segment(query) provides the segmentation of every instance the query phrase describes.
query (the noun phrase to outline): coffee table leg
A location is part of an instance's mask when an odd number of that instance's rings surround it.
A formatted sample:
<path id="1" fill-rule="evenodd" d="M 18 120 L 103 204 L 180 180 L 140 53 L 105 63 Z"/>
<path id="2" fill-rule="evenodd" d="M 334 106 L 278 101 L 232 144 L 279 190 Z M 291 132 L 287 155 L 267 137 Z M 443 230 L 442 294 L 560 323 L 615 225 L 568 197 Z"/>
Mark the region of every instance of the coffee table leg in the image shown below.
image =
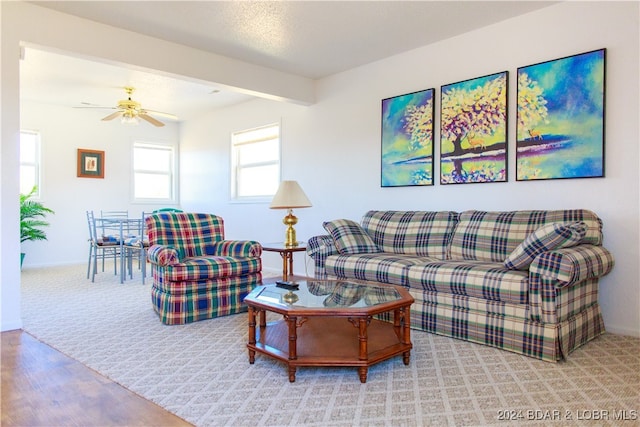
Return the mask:
<path id="1" fill-rule="evenodd" d="M 367 318 L 359 318 L 359 360 L 368 360 L 368 338 L 367 327 L 369 322 Z M 364 366 L 365 367 L 359 367 L 359 375 L 361 383 L 366 383 L 368 371 L 368 367 Z"/>
<path id="2" fill-rule="evenodd" d="M 297 359 L 297 317 L 286 317 L 288 323 L 289 339 L 289 360 L 293 360 Z M 289 382 L 295 382 L 296 367 L 290 364 L 289 365 Z"/>
<path id="3" fill-rule="evenodd" d="M 266 326 L 266 310 L 260 310 L 259 313 L 260 322 L 259 324 L 260 328 L 265 328 Z"/>
<path id="4" fill-rule="evenodd" d="M 403 319 L 402 331 L 403 331 L 402 339 L 402 343 L 407 345 L 411 344 L 410 333 L 410 305 L 401 309 L 401 315 Z M 408 366 L 410 362 L 410 351 L 403 352 L 403 363 Z"/>
<path id="5" fill-rule="evenodd" d="M 248 309 L 248 322 L 249 328 L 248 337 L 250 345 L 256 345 L 256 317 L 255 312 L 253 307 L 249 306 Z M 248 350 L 249 356 L 249 363 L 254 365 L 255 359 L 255 350 L 250 349 Z"/>

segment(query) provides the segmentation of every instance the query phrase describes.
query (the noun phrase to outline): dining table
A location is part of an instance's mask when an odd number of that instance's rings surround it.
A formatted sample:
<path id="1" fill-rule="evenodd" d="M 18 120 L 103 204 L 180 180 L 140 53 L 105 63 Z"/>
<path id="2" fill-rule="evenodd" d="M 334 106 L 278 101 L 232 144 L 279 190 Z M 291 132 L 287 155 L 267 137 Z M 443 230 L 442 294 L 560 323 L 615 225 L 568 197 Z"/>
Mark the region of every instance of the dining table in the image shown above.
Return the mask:
<path id="1" fill-rule="evenodd" d="M 128 239 L 132 239 L 138 237 L 142 240 L 143 229 L 144 225 L 142 218 L 103 217 L 105 218 L 95 218 L 97 228 L 103 230 L 103 236 L 110 236 L 116 240 L 119 247 L 120 269 L 120 283 L 124 283 L 126 276 L 126 269 L 128 254 L 125 248 L 125 243 Z"/>

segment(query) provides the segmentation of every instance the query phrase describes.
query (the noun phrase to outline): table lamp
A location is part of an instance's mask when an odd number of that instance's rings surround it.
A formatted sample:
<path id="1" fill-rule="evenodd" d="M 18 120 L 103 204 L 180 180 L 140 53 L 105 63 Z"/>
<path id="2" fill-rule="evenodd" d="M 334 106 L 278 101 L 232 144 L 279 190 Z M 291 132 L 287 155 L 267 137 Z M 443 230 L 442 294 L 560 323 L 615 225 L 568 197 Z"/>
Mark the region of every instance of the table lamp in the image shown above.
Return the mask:
<path id="1" fill-rule="evenodd" d="M 301 208 L 312 207 L 311 203 L 300 186 L 296 181 L 282 181 L 270 205 L 270 209 L 288 209 L 288 214 L 284 217 L 283 222 L 287 226 L 285 242 L 285 246 L 290 247 L 298 246 L 295 229 L 293 227 L 298 221 L 297 217 L 293 215 L 292 208 Z"/>

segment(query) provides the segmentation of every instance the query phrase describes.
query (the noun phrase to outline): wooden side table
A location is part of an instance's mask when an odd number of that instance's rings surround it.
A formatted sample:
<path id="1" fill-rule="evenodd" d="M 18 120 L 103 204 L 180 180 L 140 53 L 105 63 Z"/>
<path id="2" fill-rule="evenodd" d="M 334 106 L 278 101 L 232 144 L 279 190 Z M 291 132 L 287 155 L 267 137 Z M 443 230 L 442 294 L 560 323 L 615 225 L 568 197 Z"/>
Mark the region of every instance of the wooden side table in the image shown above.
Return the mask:
<path id="1" fill-rule="evenodd" d="M 274 252 L 278 252 L 281 256 L 283 260 L 283 280 L 288 280 L 289 275 L 293 274 L 293 252 L 302 252 L 306 251 L 306 244 L 302 242 L 297 246 L 293 247 L 287 246 L 283 243 L 266 243 L 261 245 L 264 251 Z"/>

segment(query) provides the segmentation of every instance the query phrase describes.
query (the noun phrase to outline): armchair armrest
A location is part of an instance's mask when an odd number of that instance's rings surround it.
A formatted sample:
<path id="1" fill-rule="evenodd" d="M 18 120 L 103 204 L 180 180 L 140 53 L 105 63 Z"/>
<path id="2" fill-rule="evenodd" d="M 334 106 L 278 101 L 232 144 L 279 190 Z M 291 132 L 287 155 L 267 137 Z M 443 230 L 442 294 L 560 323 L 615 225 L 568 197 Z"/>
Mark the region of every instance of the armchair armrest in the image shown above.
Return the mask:
<path id="1" fill-rule="evenodd" d="M 613 256 L 605 247 L 586 244 L 582 244 L 569 248 L 559 249 L 543 253 L 536 257 L 530 266 L 529 271 L 530 275 L 538 275 L 548 280 L 554 280 L 558 281 L 557 288 L 568 286 L 589 279 L 601 277 L 609 273 L 612 269 L 615 263 Z"/>
<path id="2" fill-rule="evenodd" d="M 162 266 L 165 266 L 179 263 L 181 260 L 181 256 L 179 251 L 173 247 L 160 245 L 152 245 L 148 250 L 147 254 L 147 258 L 149 262 Z"/>
<path id="3" fill-rule="evenodd" d="M 224 240 L 213 243 L 213 245 L 206 248 L 207 255 L 219 256 L 223 256 L 251 258 L 257 258 L 261 256 L 262 252 L 262 247 L 260 243 L 256 241 L 232 240 Z"/>

